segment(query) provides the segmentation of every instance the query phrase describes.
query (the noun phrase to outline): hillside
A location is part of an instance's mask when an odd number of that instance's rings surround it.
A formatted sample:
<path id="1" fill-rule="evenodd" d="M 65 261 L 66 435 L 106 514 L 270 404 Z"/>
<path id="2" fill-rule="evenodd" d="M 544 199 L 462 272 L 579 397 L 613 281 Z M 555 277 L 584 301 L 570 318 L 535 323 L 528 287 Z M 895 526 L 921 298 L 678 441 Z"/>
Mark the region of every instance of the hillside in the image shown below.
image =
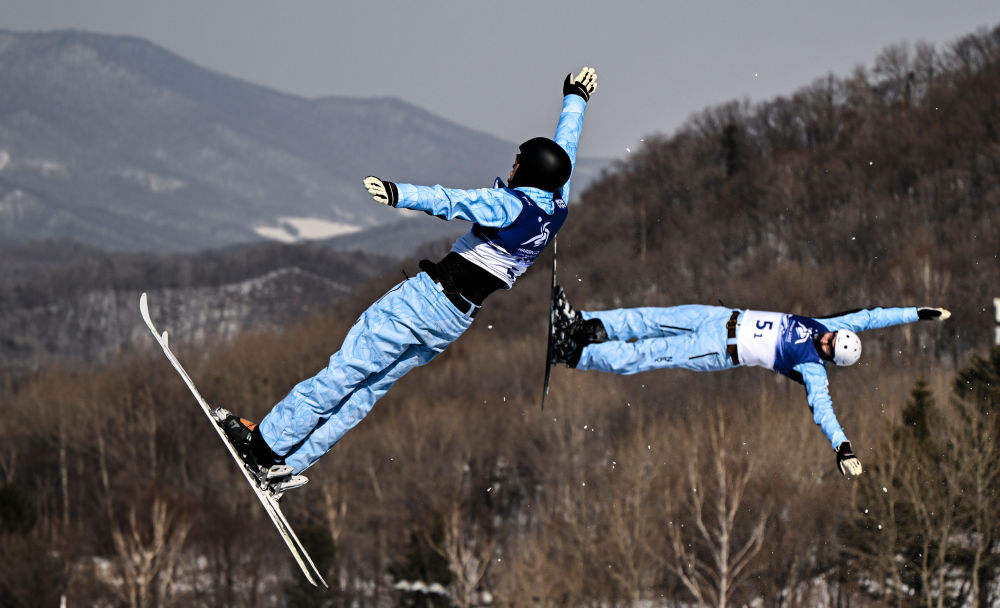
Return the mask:
<path id="1" fill-rule="evenodd" d="M 1000 269 L 1000 73 L 997 62 L 997 30 L 965 38 L 943 55 L 927 47 L 889 47 L 876 59 L 872 72 L 860 71 L 847 78 L 825 77 L 789 96 L 751 106 L 735 102 L 704 110 L 673 137 L 648 137 L 644 146 L 583 195 L 583 203 L 560 234 L 560 273 L 571 297 L 582 307 L 603 307 L 703 303 L 820 315 L 859 307 L 906 305 L 946 306 L 956 313 L 948 328 L 929 345 L 913 343 L 906 329 L 908 348 L 930 347 L 930 354 L 957 362 L 965 352 L 990 345 Z"/>
<path id="2" fill-rule="evenodd" d="M 360 183 L 364 175 L 377 174 L 397 181 L 471 187 L 487 184 L 508 167 L 517 144 L 458 125 L 398 99 L 301 98 L 206 70 L 142 39 L 68 31 L 25 33 L 0 30 L 0 242 L 17 245 L 48 238 L 70 238 L 105 249 L 132 251 L 194 251 L 268 239 L 285 241 L 331 237 L 400 220 L 399 214 L 373 205 Z M 589 181 L 606 162 L 582 158 L 578 166 L 578 183 Z M 554 86 L 552 103 L 553 129 L 559 109 L 559 89 Z M 411 251 L 419 241 L 405 242 Z"/>
<path id="3" fill-rule="evenodd" d="M 362 283 L 396 265 L 394 258 L 357 252 L 343 252 L 317 244 L 269 244 L 241 245 L 187 254 L 168 254 L 111 252 L 73 241 L 49 240 L 22 246 L 0 247 L 4 263 L 0 269 L 0 336 L 0 385 L 24 373 L 55 365 L 91 369 L 132 348 L 146 336 L 136 312 L 139 292 L 149 292 L 154 307 L 164 306 L 168 318 L 177 331 L 219 344 L 245 331 L 278 328 L 330 309 L 334 304 L 350 296 Z"/>

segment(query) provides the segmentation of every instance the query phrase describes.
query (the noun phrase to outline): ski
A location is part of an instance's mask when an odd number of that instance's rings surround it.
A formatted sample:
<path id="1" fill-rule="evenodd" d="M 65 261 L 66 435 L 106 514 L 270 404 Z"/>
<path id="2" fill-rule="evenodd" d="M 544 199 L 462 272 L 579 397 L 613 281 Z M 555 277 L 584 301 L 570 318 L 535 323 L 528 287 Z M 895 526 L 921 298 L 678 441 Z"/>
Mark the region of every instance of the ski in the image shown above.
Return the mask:
<path id="1" fill-rule="evenodd" d="M 170 348 L 166 331 L 160 333 L 152 322 L 148 307 L 147 293 L 142 293 L 140 299 L 140 314 L 168 360 L 181 377 L 205 414 L 211 422 L 213 427 L 235 461 L 251 488 L 257 496 L 292 556 L 306 578 L 312 585 L 329 587 L 284 515 L 275 497 L 268 491 L 262 488 L 246 466 L 213 414 L 214 410 L 208 405 L 183 367 Z"/>
<path id="2" fill-rule="evenodd" d="M 546 364 L 541 402 L 541 409 L 544 410 L 545 400 L 548 394 L 551 371 L 553 364 L 553 354 L 555 339 L 555 318 L 556 314 L 554 302 L 557 291 L 557 237 L 553 237 L 552 247 L 553 245 L 551 268 L 551 287 L 549 301 L 549 311 L 548 334 L 546 358 Z"/>

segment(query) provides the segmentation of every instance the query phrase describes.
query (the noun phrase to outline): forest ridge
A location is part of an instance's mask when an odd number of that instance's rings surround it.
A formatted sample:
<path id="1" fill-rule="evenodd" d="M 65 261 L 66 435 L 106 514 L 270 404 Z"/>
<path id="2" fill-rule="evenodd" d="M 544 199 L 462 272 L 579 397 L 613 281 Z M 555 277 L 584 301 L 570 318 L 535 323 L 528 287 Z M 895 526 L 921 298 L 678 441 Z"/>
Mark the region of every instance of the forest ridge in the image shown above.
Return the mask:
<path id="1" fill-rule="evenodd" d="M 705 110 L 673 137 L 653 137 L 584 195 L 583 203 L 560 234 L 560 270 L 583 281 L 567 289 L 589 307 L 724 302 L 731 306 L 819 315 L 860 306 L 931 305 L 950 307 L 956 314 L 947 339 L 937 344 L 952 360 L 969 349 L 986 345 L 993 323 L 992 302 L 1000 272 L 1000 97 L 995 30 L 961 39 L 942 54 L 927 45 L 889 47 L 879 55 L 871 71 L 859 69 L 848 78 L 824 77 L 793 95 L 753 106 L 736 102 Z"/>
<path id="2" fill-rule="evenodd" d="M 404 377 L 365 420 L 308 473 L 312 481 L 283 503 L 332 585 L 321 596 L 305 587 L 181 383 L 149 341 L 102 370 L 80 374 L 51 369 L 19 384 L 0 427 L 2 552 L 10 563 L 0 570 L 0 598 L 54 606 L 62 593 L 76 603 L 140 606 L 293 605 L 582 606 L 783 605 L 995 605 L 1000 599 L 1000 450 L 997 446 L 1000 350 L 992 350 L 992 298 L 1000 277 L 1000 27 L 964 37 L 945 48 L 893 46 L 846 78 L 824 77 L 794 95 L 753 106 L 739 102 L 708 109 L 674 135 L 654 137 L 604 175 L 574 205 L 559 238 L 559 277 L 578 308 L 701 303 L 818 314 L 862 306 L 942 305 L 955 313 L 946 323 L 920 323 L 866 333 L 862 364 L 830 373 L 834 405 L 867 472 L 853 481 L 837 474 L 833 451 L 812 422 L 801 386 L 763 370 L 740 369 L 720 374 L 663 371 L 624 377 L 555 368 L 546 410 L 538 409 L 549 280 L 545 257 L 510 292 L 493 295 L 468 333 L 430 364 Z M 298 380 L 320 369 L 360 311 L 400 278 L 398 272 L 368 283 L 330 313 L 278 330 L 249 333 L 215 347 L 172 332 L 171 341 L 209 402 L 258 418 Z M 437 583 L 444 593 L 420 593 L 413 582 Z"/>

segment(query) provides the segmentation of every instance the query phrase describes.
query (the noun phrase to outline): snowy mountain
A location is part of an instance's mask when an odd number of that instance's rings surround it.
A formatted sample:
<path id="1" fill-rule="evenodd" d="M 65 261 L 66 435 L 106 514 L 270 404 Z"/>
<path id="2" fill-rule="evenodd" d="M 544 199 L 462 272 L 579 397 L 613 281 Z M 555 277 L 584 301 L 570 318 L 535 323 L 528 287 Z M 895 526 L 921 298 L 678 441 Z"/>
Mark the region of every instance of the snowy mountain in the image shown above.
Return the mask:
<path id="1" fill-rule="evenodd" d="M 0 243 L 17 244 L 44 238 L 67 237 L 112 250 L 186 251 L 266 239 L 288 242 L 309 238 L 332 238 L 402 219 L 397 212 L 372 205 L 360 182 L 365 175 L 374 174 L 402 181 L 469 187 L 482 185 L 507 168 L 516 144 L 452 123 L 398 99 L 301 98 L 208 71 L 144 40 L 71 31 L 22 33 L 0 30 Z M 581 185 L 595 176 L 604 162 L 581 160 L 577 181 Z"/>

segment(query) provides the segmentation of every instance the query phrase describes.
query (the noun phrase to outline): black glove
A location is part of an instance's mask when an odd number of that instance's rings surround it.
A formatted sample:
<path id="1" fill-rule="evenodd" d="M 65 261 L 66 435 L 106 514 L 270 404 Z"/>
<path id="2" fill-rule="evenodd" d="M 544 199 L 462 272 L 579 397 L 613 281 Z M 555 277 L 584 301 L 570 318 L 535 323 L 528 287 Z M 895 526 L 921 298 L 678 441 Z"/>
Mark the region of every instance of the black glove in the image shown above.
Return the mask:
<path id="1" fill-rule="evenodd" d="M 396 207 L 399 198 L 396 184 L 389 181 L 385 181 L 373 176 L 368 176 L 362 180 L 367 190 L 372 196 L 376 202 L 387 206 Z"/>
<path id="2" fill-rule="evenodd" d="M 582 97 L 585 101 L 589 101 L 590 96 L 596 89 L 596 71 L 592 68 L 584 67 L 574 79 L 572 73 L 568 74 L 563 85 L 563 96 L 572 94 Z"/>
<path id="3" fill-rule="evenodd" d="M 861 463 L 853 452 L 849 441 L 844 441 L 836 449 L 837 465 L 842 475 L 847 475 L 858 476 L 863 472 Z"/>
<path id="4" fill-rule="evenodd" d="M 927 307 L 919 307 L 917 310 L 919 320 L 938 320 L 942 321 L 949 318 L 952 314 L 947 309 Z"/>

